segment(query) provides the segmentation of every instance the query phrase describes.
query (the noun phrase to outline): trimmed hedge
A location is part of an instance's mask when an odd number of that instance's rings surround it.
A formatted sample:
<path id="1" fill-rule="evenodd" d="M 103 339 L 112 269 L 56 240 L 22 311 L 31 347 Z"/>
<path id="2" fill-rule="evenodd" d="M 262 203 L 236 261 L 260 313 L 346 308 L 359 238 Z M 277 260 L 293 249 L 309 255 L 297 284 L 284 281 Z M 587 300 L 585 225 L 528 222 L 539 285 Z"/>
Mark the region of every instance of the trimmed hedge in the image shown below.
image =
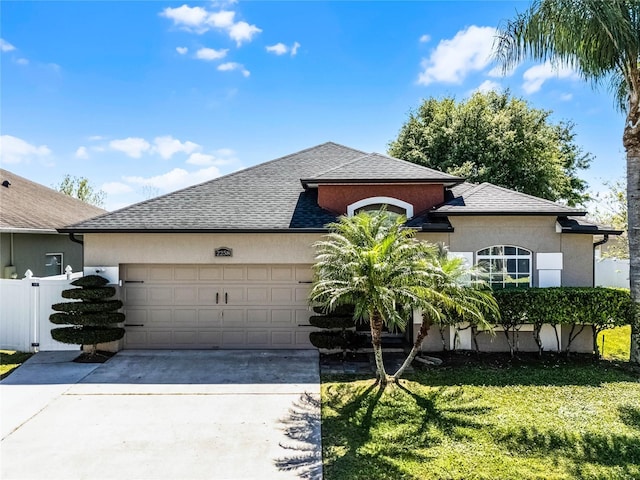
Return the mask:
<path id="1" fill-rule="evenodd" d="M 320 331 L 316 332 L 311 332 L 309 335 L 310 342 L 317 348 L 330 349 L 343 349 L 343 350 L 360 348 L 367 344 L 367 337 L 352 331 L 341 332 L 339 331 Z"/>
<path id="2" fill-rule="evenodd" d="M 114 287 L 102 287 L 100 288 L 81 288 L 65 290 L 62 293 L 62 297 L 67 299 L 88 300 L 100 300 L 105 299 L 111 297 L 115 295 L 116 291 Z"/>
<path id="3" fill-rule="evenodd" d="M 314 306 L 313 311 L 318 314 L 328 315 L 331 316 L 342 317 L 353 316 L 354 312 L 354 305 L 337 305 L 333 310 L 329 310 L 324 306 Z"/>
<path id="4" fill-rule="evenodd" d="M 106 327 L 85 327 L 65 327 L 52 329 L 51 334 L 53 339 L 63 343 L 71 344 L 90 345 L 96 345 L 100 343 L 105 343 L 118 340 L 124 336 L 125 332 L 124 328 Z"/>
<path id="5" fill-rule="evenodd" d="M 71 285 L 79 287 L 84 287 L 91 288 L 102 287 L 108 284 L 108 280 L 102 276 L 96 275 L 89 275 L 80 278 L 72 282 L 71 281 Z"/>
<path id="6" fill-rule="evenodd" d="M 106 301 L 94 302 L 90 303 L 80 302 L 69 302 L 59 303 L 52 305 L 52 309 L 59 312 L 64 312 L 74 314 L 95 313 L 99 312 L 116 310 L 123 307 L 123 303 L 119 300 L 108 300 Z"/>
<path id="7" fill-rule="evenodd" d="M 62 313 L 55 313 L 50 315 L 49 319 L 52 323 L 60 325 L 76 325 L 99 326 L 105 326 L 109 324 L 121 323 L 125 321 L 125 314 L 118 312 L 100 312 L 96 313 L 86 313 L 82 315 L 77 315 Z"/>
<path id="8" fill-rule="evenodd" d="M 329 329 L 342 329 L 351 328 L 355 327 L 355 322 L 352 317 L 332 316 L 311 316 L 309 319 L 309 323 L 313 326 L 320 328 Z"/>
<path id="9" fill-rule="evenodd" d="M 62 297 L 74 300 L 82 300 L 55 304 L 51 308 L 57 312 L 49 316 L 51 322 L 57 325 L 75 325 L 71 327 L 66 327 L 51 329 L 52 338 L 63 343 L 85 345 L 92 345 L 94 353 L 99 343 L 109 342 L 121 339 L 125 333 L 124 328 L 114 326 L 126 320 L 124 314 L 115 311 L 124 306 L 121 300 L 105 300 L 115 295 L 117 289 L 107 286 L 108 280 L 95 274 L 77 279 L 71 284 L 81 288 L 69 289 L 62 291 Z"/>

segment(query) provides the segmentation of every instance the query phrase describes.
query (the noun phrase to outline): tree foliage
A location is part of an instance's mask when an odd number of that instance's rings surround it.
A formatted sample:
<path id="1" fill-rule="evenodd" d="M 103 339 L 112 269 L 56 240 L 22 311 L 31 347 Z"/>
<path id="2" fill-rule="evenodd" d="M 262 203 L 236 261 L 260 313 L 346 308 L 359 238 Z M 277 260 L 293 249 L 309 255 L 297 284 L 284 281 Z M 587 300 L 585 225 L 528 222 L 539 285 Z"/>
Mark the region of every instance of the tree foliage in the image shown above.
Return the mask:
<path id="1" fill-rule="evenodd" d="M 596 85 L 608 84 L 618 105 L 627 114 L 622 137 L 627 159 L 627 192 L 631 298 L 640 306 L 640 0 L 535 0 L 527 10 L 508 21 L 498 36 L 495 50 L 505 69 L 513 68 L 525 59 L 551 62 L 572 67 L 585 79 Z M 631 362 L 640 366 L 640 308 L 636 308 L 635 318 L 631 326 Z"/>
<path id="2" fill-rule="evenodd" d="M 531 107 L 525 100 L 511 97 L 509 92 L 498 93 L 493 91 L 486 93 L 476 92 L 467 100 L 458 102 L 452 97 L 426 99 L 410 116 L 400 130 L 398 137 L 389 144 L 389 155 L 462 177 L 473 183 L 489 182 L 524 193 L 555 201 L 562 200 L 571 205 L 583 203 L 588 197 L 586 182 L 578 177 L 579 171 L 588 168 L 592 156 L 582 151 L 576 143 L 573 124 L 567 122 L 553 123 L 550 118 L 551 112 Z"/>
<path id="3" fill-rule="evenodd" d="M 483 316 L 484 300 L 489 303 L 488 308 L 495 304 L 489 293 L 481 299 L 451 280 L 438 259 L 439 249 L 434 245 L 415 239 L 415 231 L 404 227 L 406 220 L 404 216 L 392 217 L 385 210 L 378 212 L 364 212 L 352 217 L 340 217 L 339 221 L 329 225 L 330 232 L 325 239 L 316 243 L 316 262 L 314 266 L 315 279 L 310 296 L 310 302 L 323 306 L 328 313 L 343 305 L 353 305 L 355 319 L 362 319 L 369 323 L 378 379 L 382 385 L 399 377 L 407 363 L 392 376 L 387 375 L 383 362 L 381 342 L 383 326 L 403 331 L 412 315 L 414 308 L 421 308 L 424 318 L 431 322 L 438 322 L 454 311 L 461 318 Z M 420 345 L 415 345 L 410 355 L 410 360 L 414 357 Z"/>
<path id="4" fill-rule="evenodd" d="M 608 189 L 605 193 L 597 195 L 593 216 L 597 222 L 611 226 L 624 232 L 621 236 L 610 238 L 603 252 L 603 257 L 609 257 L 629 259 L 629 248 L 627 231 L 628 221 L 627 190 L 623 180 L 619 180 L 614 182 L 604 182 Z"/>
<path id="5" fill-rule="evenodd" d="M 77 177 L 67 174 L 60 183 L 54 186 L 56 190 L 64 194 L 80 200 L 86 203 L 99 207 L 103 207 L 106 199 L 106 194 L 103 190 L 98 190 L 93 186 L 86 177 Z"/>

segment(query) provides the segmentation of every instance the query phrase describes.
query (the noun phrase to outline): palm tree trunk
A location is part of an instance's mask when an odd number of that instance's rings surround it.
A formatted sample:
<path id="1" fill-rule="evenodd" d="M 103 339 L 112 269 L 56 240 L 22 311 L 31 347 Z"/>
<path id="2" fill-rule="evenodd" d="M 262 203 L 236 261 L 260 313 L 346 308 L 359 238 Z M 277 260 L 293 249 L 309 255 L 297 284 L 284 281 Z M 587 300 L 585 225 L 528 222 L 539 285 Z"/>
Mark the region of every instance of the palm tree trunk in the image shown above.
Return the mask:
<path id="1" fill-rule="evenodd" d="M 379 312 L 373 312 L 370 318 L 370 328 L 372 340 L 372 344 L 374 352 L 374 356 L 376 364 L 376 376 L 381 386 L 385 387 L 388 381 L 388 377 L 384 367 L 382 351 L 382 334 L 383 322 Z"/>
<path id="2" fill-rule="evenodd" d="M 433 323 L 423 314 L 423 320 L 418 334 L 415 340 L 411 351 L 401 366 L 393 376 L 391 377 L 393 381 L 397 381 L 402 375 L 406 369 L 412 362 L 420 350 L 424 339 L 425 339 Z"/>
<path id="3" fill-rule="evenodd" d="M 631 343 L 630 362 L 640 367 L 640 100 L 638 96 L 640 92 L 636 89 L 631 88 L 629 108 L 623 139 L 627 157 L 627 192 L 628 214 L 628 232 L 630 267 L 630 291 L 632 299 L 636 306 L 635 312 L 631 327 Z"/>

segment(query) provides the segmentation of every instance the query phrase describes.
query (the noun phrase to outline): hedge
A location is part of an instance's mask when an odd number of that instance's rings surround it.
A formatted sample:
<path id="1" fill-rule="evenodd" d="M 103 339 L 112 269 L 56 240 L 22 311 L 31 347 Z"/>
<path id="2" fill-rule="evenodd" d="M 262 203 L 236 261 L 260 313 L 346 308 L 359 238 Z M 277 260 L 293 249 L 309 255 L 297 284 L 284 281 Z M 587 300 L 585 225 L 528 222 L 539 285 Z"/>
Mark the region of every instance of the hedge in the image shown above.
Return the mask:
<path id="1" fill-rule="evenodd" d="M 99 288 L 81 288 L 64 290 L 62 293 L 62 297 L 67 299 L 88 300 L 100 300 L 104 299 L 109 298 L 115 295 L 116 291 L 114 287 L 101 287 Z"/>
<path id="2" fill-rule="evenodd" d="M 85 287 L 89 288 L 102 287 L 108 284 L 108 280 L 102 276 L 94 275 L 89 275 L 80 278 L 72 282 L 71 281 L 71 285 L 79 287 Z"/>
<path id="3" fill-rule="evenodd" d="M 322 314 L 340 317 L 353 316 L 354 312 L 354 305 L 337 305 L 333 310 L 329 310 L 326 306 L 314 306 L 313 311 L 318 314 Z"/>
<path id="4" fill-rule="evenodd" d="M 121 323 L 125 321 L 125 314 L 118 312 L 108 312 L 86 313 L 81 315 L 77 315 L 62 313 L 58 312 L 50 315 L 49 320 L 53 323 L 59 325 L 76 325 L 99 326 L 104 326 L 111 324 Z"/>
<path id="5" fill-rule="evenodd" d="M 96 345 L 100 343 L 105 343 L 121 339 L 125 333 L 124 328 L 104 327 L 85 327 L 68 327 L 56 328 L 51 330 L 51 335 L 53 339 L 60 342 L 69 344 L 92 345 Z"/>
<path id="6" fill-rule="evenodd" d="M 336 331 L 322 331 L 310 332 L 309 337 L 310 341 L 316 348 L 331 349 L 337 349 L 339 348 L 345 350 L 360 348 L 367 344 L 367 337 L 361 334 L 349 330 L 344 332 Z"/>
<path id="7" fill-rule="evenodd" d="M 79 314 L 84 313 L 92 313 L 115 310 L 122 308 L 123 304 L 121 300 L 109 300 L 105 301 L 88 303 L 82 302 L 69 302 L 59 303 L 52 305 L 52 309 L 59 312 L 75 313 Z"/>
<path id="8" fill-rule="evenodd" d="M 352 328 L 355 326 L 355 322 L 352 317 L 334 316 L 329 315 L 327 316 L 311 316 L 309 319 L 309 323 L 313 326 L 320 328 L 329 329 L 341 329 Z"/>

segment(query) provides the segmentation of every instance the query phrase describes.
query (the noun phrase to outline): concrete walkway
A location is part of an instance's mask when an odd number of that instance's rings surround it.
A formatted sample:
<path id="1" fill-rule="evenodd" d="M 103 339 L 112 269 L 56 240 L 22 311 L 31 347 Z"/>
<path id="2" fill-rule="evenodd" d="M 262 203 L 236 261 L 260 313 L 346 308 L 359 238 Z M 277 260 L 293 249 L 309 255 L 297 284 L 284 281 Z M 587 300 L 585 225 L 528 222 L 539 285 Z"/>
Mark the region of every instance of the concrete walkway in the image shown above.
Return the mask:
<path id="1" fill-rule="evenodd" d="M 0 384 L 1 425 L 0 476 L 3 480 L 44 478 L 53 479 L 322 479 L 318 356 L 316 351 L 122 351 L 104 364 L 79 364 L 70 362 L 79 352 L 52 352 L 36 354 Z"/>

